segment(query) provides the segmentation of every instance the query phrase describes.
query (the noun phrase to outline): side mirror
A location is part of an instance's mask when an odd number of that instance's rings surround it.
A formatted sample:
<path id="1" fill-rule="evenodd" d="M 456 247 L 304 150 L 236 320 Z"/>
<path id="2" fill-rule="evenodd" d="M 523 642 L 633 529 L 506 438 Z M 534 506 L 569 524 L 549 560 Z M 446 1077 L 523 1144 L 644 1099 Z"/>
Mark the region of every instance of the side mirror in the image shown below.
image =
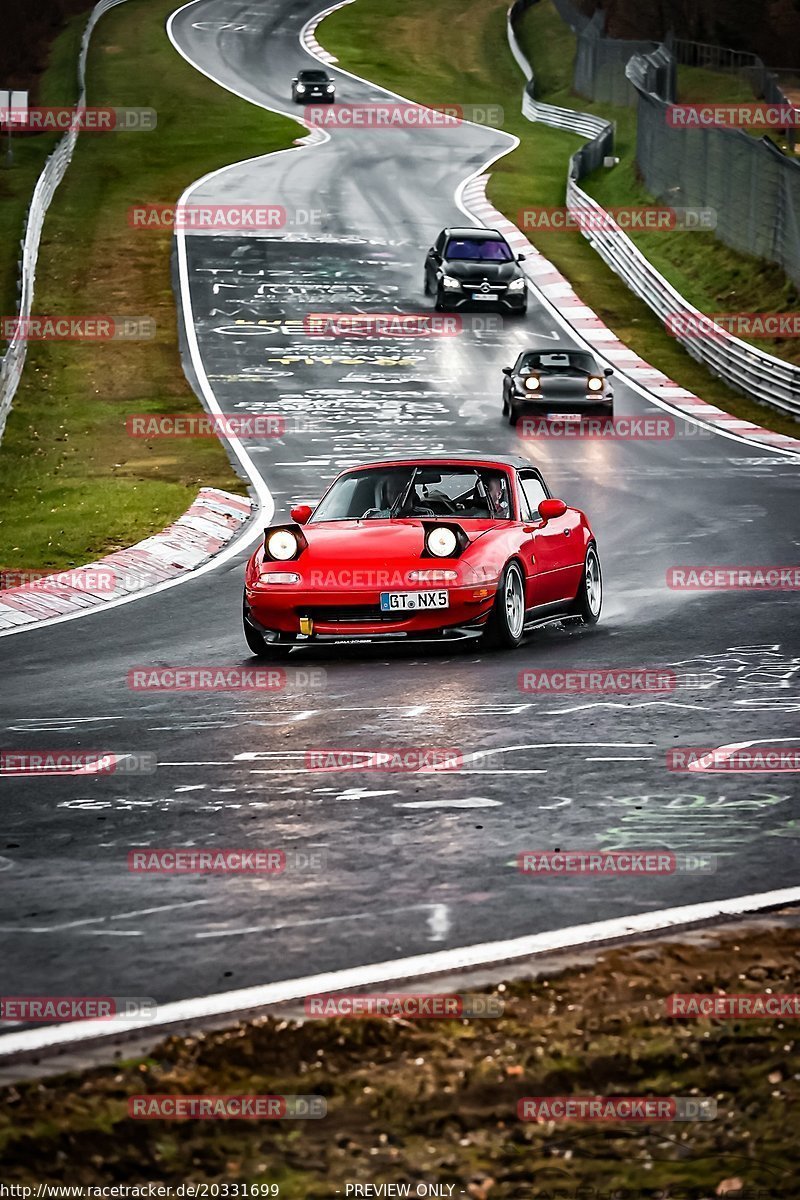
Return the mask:
<path id="1" fill-rule="evenodd" d="M 291 518 L 293 521 L 301 525 L 307 523 L 313 511 L 312 507 L 306 503 L 292 507 L 290 512 Z"/>
<path id="2" fill-rule="evenodd" d="M 612 368 L 608 367 L 605 367 L 603 372 L 604 376 L 608 377 L 614 374 L 614 372 Z"/>
<path id="3" fill-rule="evenodd" d="M 561 499 L 549 498 L 540 502 L 538 508 L 538 512 L 541 518 L 545 521 L 563 516 L 567 510 L 567 505 Z"/>
<path id="4" fill-rule="evenodd" d="M 517 262 L 521 262 L 525 261 L 526 257 L 525 253 L 521 253 L 517 255 Z"/>
<path id="5" fill-rule="evenodd" d="M 507 376 L 511 376 L 514 368 L 507 366 L 502 368 L 502 373 Z"/>

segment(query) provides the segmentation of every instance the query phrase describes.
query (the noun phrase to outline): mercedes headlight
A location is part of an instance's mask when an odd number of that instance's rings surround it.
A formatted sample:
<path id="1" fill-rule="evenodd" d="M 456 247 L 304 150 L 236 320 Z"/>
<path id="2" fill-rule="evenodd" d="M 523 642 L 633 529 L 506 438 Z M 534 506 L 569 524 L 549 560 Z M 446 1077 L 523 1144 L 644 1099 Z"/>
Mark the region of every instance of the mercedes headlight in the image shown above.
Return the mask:
<path id="1" fill-rule="evenodd" d="M 459 279 L 446 275 L 442 275 L 442 283 L 445 289 L 452 290 L 460 290 L 462 285 Z"/>
<path id="2" fill-rule="evenodd" d="M 512 291 L 515 292 L 524 290 L 526 283 L 526 279 L 523 277 L 511 281 L 508 286 L 508 291 Z"/>
<path id="3" fill-rule="evenodd" d="M 602 390 L 604 385 L 604 380 L 600 377 L 589 377 L 587 381 L 587 389 L 592 392 L 598 392 Z"/>
<path id="4" fill-rule="evenodd" d="M 266 544 L 267 551 L 272 558 L 279 561 L 287 561 L 293 558 L 297 554 L 299 546 L 298 539 L 290 530 L 278 530 L 270 535 Z"/>
<path id="5" fill-rule="evenodd" d="M 528 390 L 534 391 L 540 389 L 540 378 L 534 375 L 530 375 L 525 380 L 524 386 Z"/>
<path id="6" fill-rule="evenodd" d="M 436 527 L 428 533 L 426 545 L 430 553 L 438 557 L 451 557 L 459 544 L 456 535 L 451 529 L 446 527 Z"/>

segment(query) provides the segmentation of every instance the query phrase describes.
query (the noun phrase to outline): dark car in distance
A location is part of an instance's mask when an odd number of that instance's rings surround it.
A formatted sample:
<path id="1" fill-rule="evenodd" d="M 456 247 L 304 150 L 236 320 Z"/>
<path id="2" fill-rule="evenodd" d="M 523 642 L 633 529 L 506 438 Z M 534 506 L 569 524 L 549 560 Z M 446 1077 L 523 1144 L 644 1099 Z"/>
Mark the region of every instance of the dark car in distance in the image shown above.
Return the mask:
<path id="1" fill-rule="evenodd" d="M 324 70 L 314 69 L 300 70 L 297 77 L 292 80 L 292 100 L 297 103 L 308 103 L 314 101 L 324 101 L 333 102 L 335 98 L 335 83 Z"/>
<path id="2" fill-rule="evenodd" d="M 503 368 L 503 413 L 512 425 L 526 415 L 549 415 L 579 418 L 585 415 L 613 415 L 613 390 L 608 378 L 613 374 L 612 368 L 600 366 L 592 353 L 570 347 L 555 347 L 544 350 L 528 350 L 521 352 L 513 366 Z"/>
<path id="3" fill-rule="evenodd" d="M 497 230 L 474 227 L 448 228 L 441 231 L 426 257 L 424 269 L 424 294 L 435 296 L 435 306 L 438 311 L 453 310 L 466 307 L 493 307 L 520 314 L 527 312 L 527 289 L 525 277 L 519 265 L 525 255 L 515 255 L 505 238 Z"/>

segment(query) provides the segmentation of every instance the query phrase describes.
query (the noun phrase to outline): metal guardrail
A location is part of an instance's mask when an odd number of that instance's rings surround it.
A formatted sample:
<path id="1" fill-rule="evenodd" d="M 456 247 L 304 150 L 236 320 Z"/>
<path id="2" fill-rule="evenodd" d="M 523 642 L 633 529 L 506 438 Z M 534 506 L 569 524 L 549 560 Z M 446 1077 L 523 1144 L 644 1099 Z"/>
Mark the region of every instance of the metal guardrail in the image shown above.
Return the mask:
<path id="1" fill-rule="evenodd" d="M 778 265 L 794 283 L 800 285 L 800 162 L 784 153 L 767 137 L 755 138 L 741 128 L 675 127 L 670 118 L 670 104 L 660 87 L 670 55 L 663 46 L 655 53 L 632 56 L 627 65 L 627 75 L 638 96 L 636 154 L 638 169 L 650 194 L 659 197 L 669 196 L 676 205 L 714 208 L 717 214 L 715 238 L 737 251 Z"/>
<path id="2" fill-rule="evenodd" d="M 19 296 L 18 317 L 23 321 L 30 317 L 34 293 L 35 273 L 45 214 L 71 160 L 79 132 L 75 128 L 65 133 L 47 160 L 36 184 L 26 216 L 19 263 L 20 274 L 18 285 Z M 9 411 L 21 377 L 27 350 L 27 340 L 18 332 L 8 345 L 5 355 L 0 360 L 0 440 L 3 435 Z M 92 11 L 83 34 L 77 72 L 79 92 L 76 106 L 81 107 L 86 104 L 85 70 L 91 35 L 99 18 L 125 0 L 101 0 Z"/>
<path id="3" fill-rule="evenodd" d="M 679 314 L 689 326 L 696 320 L 709 326 L 708 318 L 686 300 L 656 269 L 602 206 L 579 186 L 579 182 L 610 151 L 608 139 L 613 139 L 613 125 L 595 116 L 537 102 L 534 97 L 534 72 L 517 42 L 513 27 L 514 20 L 537 0 L 524 0 L 510 8 L 508 14 L 508 37 L 512 50 L 528 79 L 522 105 L 523 115 L 558 128 L 582 134 L 591 140 L 570 158 L 566 190 L 566 206 L 570 212 L 592 210 L 597 220 L 579 221 L 579 227 L 593 248 L 627 285 L 665 324 L 670 314 Z M 733 388 L 764 404 L 800 419 L 800 368 L 766 353 L 734 336 L 720 326 L 713 326 L 713 336 L 693 336 L 680 332 L 675 332 L 676 339 L 690 354 Z"/>
<path id="4" fill-rule="evenodd" d="M 522 112 L 530 121 L 537 121 L 576 133 L 587 138 L 594 138 L 613 126 L 611 122 L 596 116 L 535 101 L 526 90 L 523 98 Z"/>
<path id="5" fill-rule="evenodd" d="M 792 102 L 782 85 L 778 73 L 768 68 L 760 57 L 754 53 L 678 38 L 670 33 L 664 41 L 679 65 L 706 68 L 739 76 L 747 81 L 755 94 L 771 104 L 792 106 Z M 796 143 L 796 129 L 791 125 L 783 131 L 789 146 L 794 150 Z M 663 98 L 668 98 L 664 92 L 660 92 Z"/>

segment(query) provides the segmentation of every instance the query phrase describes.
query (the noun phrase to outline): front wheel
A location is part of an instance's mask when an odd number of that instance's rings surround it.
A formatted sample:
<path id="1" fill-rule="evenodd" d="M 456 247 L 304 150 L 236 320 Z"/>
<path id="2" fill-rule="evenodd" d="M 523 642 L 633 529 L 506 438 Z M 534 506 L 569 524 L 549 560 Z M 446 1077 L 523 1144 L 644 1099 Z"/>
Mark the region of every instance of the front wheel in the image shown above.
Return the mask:
<path id="1" fill-rule="evenodd" d="M 253 654 L 262 660 L 277 661 L 287 658 L 291 649 L 290 645 L 278 643 L 267 643 L 261 635 L 250 624 L 247 619 L 246 611 L 243 607 L 243 630 L 246 643 Z"/>
<path id="2" fill-rule="evenodd" d="M 580 616 L 585 624 L 596 624 L 599 618 L 602 605 L 602 574 L 599 557 L 596 546 L 592 543 L 587 549 L 582 579 L 571 611 L 576 615 Z"/>
<path id="3" fill-rule="evenodd" d="M 522 641 L 525 614 L 525 595 L 523 575 L 519 564 L 514 560 L 507 564 L 502 575 L 493 606 L 483 636 L 484 645 L 495 648 L 516 648 Z"/>

